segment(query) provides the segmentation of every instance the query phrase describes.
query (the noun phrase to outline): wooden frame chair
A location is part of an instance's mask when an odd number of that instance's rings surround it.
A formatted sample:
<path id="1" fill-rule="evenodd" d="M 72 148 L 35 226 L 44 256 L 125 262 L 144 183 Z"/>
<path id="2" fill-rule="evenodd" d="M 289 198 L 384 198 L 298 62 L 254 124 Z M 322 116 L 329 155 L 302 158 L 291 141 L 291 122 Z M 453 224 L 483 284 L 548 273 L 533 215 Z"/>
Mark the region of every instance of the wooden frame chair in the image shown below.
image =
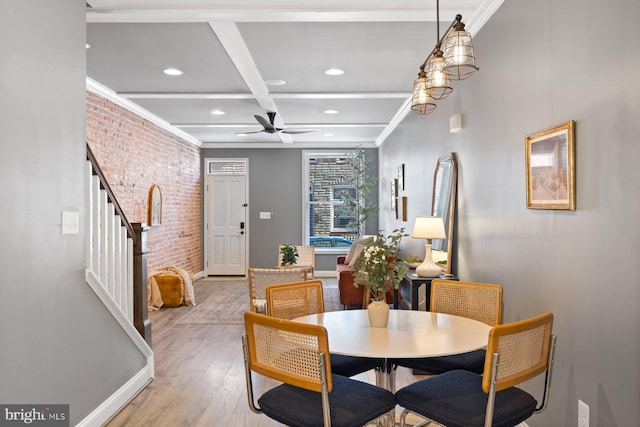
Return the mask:
<path id="1" fill-rule="evenodd" d="M 248 403 L 251 410 L 256 413 L 263 413 L 269 417 L 290 427 L 319 426 L 362 426 L 384 416 L 387 422 L 394 423 L 390 412 L 395 408 L 396 400 L 391 392 L 364 382 L 333 374 L 331 370 L 327 330 L 322 326 L 299 323 L 246 311 L 245 316 L 245 334 L 242 338 L 244 356 Z M 267 391 L 259 397 L 256 404 L 253 387 L 252 372 L 271 378 L 283 383 Z"/>
<path id="2" fill-rule="evenodd" d="M 430 311 L 461 316 L 484 322 L 491 326 L 502 324 L 503 289 L 501 285 L 436 279 L 431 282 Z M 430 374 L 439 374 L 456 369 L 462 369 L 478 373 L 483 372 L 485 360 L 485 350 L 478 350 L 457 355 L 426 358 L 408 359 L 395 359 L 394 364 Z"/>
<path id="3" fill-rule="evenodd" d="M 320 313 L 324 313 L 324 298 L 322 281 L 318 280 L 307 280 L 309 281 L 267 286 L 266 292 L 267 311 L 270 316 L 291 320 L 292 319 L 310 314 Z"/>
<path id="4" fill-rule="evenodd" d="M 256 268 L 248 268 L 247 278 L 249 290 L 250 304 L 250 311 L 265 313 L 266 307 L 266 289 L 269 285 L 305 281 L 307 280 L 307 270 L 303 268 L 274 269 Z"/>
<path id="5" fill-rule="evenodd" d="M 267 310 L 267 315 L 289 320 L 306 315 L 324 313 L 324 297 L 322 281 L 318 280 L 311 280 L 304 282 L 274 285 L 268 286 L 266 290 Z M 381 375 L 382 359 L 358 357 L 331 354 L 331 371 L 338 375 L 349 377 L 374 369 L 377 376 Z"/>
<path id="6" fill-rule="evenodd" d="M 278 245 L 278 257 L 277 268 L 305 268 L 307 272 L 311 279 L 315 279 L 315 247 L 311 246 L 307 246 L 295 245 L 298 253 L 297 263 L 291 266 L 282 267 L 281 262 L 282 256 L 280 251 L 283 245 Z"/>
<path id="7" fill-rule="evenodd" d="M 549 395 L 556 344 L 556 337 L 552 334 L 553 314 L 549 312 L 539 316 L 509 324 L 494 326 L 489 333 L 485 366 L 482 375 L 462 370 L 455 370 L 416 382 L 399 390 L 396 395 L 399 404 L 404 407 L 399 424 L 404 427 L 407 414 L 414 413 L 431 421 L 450 427 L 515 426 L 543 410 Z M 545 374 L 545 386 L 540 406 L 533 396 L 515 386 L 543 373 Z"/>

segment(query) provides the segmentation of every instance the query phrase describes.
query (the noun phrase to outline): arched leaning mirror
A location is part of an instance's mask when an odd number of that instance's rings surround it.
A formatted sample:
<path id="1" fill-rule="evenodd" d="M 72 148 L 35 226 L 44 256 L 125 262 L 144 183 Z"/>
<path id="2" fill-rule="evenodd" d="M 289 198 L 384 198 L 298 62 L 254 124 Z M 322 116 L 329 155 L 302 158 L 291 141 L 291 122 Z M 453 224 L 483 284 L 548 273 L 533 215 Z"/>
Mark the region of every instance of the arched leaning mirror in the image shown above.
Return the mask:
<path id="1" fill-rule="evenodd" d="M 442 216 L 445 227 L 446 239 L 433 240 L 433 250 L 441 252 L 433 255 L 434 261 L 441 263 L 446 262 L 445 273 L 452 274 L 452 256 L 455 208 L 456 202 L 457 172 L 457 161 L 454 153 L 450 153 L 439 158 L 435 169 L 432 199 L 432 216 Z"/>

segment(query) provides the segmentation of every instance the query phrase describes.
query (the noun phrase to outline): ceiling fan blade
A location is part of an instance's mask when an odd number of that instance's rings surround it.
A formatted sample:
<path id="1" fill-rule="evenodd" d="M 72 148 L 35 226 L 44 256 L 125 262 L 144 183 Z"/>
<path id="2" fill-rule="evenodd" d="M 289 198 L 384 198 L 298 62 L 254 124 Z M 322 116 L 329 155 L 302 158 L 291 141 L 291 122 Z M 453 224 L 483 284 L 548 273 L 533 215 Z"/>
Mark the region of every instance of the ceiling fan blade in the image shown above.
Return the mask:
<path id="1" fill-rule="evenodd" d="M 267 130 L 275 130 L 274 126 L 270 123 L 263 117 L 258 115 L 254 115 L 254 118 Z"/>
<path id="2" fill-rule="evenodd" d="M 265 130 L 258 130 L 260 131 L 244 132 L 239 132 L 235 134 L 242 135 L 252 134 L 265 132 Z"/>
<path id="3" fill-rule="evenodd" d="M 314 132 L 319 131 L 319 129 L 285 129 L 281 132 L 287 134 L 300 134 Z"/>

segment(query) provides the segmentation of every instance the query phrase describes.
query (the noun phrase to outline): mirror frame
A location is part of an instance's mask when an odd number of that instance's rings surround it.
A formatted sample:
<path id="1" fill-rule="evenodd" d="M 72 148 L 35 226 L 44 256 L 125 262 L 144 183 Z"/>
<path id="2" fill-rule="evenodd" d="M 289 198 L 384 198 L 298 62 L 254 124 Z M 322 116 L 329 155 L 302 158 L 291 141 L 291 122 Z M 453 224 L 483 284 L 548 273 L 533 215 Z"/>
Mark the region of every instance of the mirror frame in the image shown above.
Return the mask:
<path id="1" fill-rule="evenodd" d="M 456 203 L 457 181 L 458 167 L 455 153 L 452 152 L 439 158 L 437 162 L 434 174 L 431 216 L 442 216 L 444 222 L 447 238 L 434 243 L 432 248 L 442 251 L 446 248 L 447 256 L 447 263 L 445 273 L 452 274 L 452 257 L 454 234 L 454 227 Z M 449 195 L 444 212 L 436 212 L 436 195 L 437 189 L 443 190 L 443 181 L 442 183 L 444 166 L 449 163 L 451 170 L 449 183 Z M 441 197 L 442 191 L 437 194 Z M 442 204 L 438 202 L 438 207 Z"/>

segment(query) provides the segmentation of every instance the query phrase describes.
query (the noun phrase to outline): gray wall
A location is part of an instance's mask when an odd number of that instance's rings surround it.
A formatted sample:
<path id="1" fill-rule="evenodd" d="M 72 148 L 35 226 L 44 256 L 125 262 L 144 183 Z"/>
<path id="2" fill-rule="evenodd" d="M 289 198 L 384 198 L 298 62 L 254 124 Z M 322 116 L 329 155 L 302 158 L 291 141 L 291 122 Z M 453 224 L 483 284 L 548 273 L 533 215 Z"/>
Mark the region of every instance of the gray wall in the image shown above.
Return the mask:
<path id="1" fill-rule="evenodd" d="M 275 266 L 277 261 L 277 246 L 283 243 L 302 244 L 302 173 L 303 150 L 291 148 L 275 149 L 261 149 L 203 149 L 201 155 L 203 162 L 208 158 L 249 158 L 249 213 L 248 222 L 250 247 L 249 252 L 249 267 L 270 268 Z M 324 270 L 335 271 L 336 254 L 316 254 L 316 270 L 320 271 Z M 378 162 L 376 149 L 366 149 L 371 174 L 376 177 Z M 375 215 L 366 224 L 366 233 L 375 233 L 377 229 L 377 219 Z M 261 211 L 274 212 L 270 220 L 258 219 Z M 378 200 L 375 190 L 372 195 L 372 200 Z"/>
<path id="2" fill-rule="evenodd" d="M 144 358 L 84 281 L 84 268 L 85 60 L 85 3 L 80 1 L 21 0 L 0 0 L 0 94 L 0 139 L 2 146 L 0 162 L 0 264 L 2 271 L 0 286 L 0 403 L 70 404 L 71 426 L 79 422 L 144 366 Z M 61 213 L 64 209 L 80 212 L 80 234 L 61 236 Z"/>
<path id="3" fill-rule="evenodd" d="M 406 163 L 411 215 L 427 212 L 431 206 L 423 188 L 431 188 L 436 158 L 447 151 L 457 152 L 460 165 L 458 220 L 458 273 L 461 279 L 499 283 L 505 287 L 504 319 L 507 323 L 551 310 L 555 315 L 554 332 L 560 337 L 549 410 L 528 420 L 530 426 L 577 426 L 577 399 L 583 399 L 590 407 L 591 426 L 623 427 L 637 425 L 640 418 L 640 231 L 640 147 L 639 143 L 640 87 L 637 24 L 640 19 L 640 3 L 636 0 L 595 1 L 511 0 L 506 2 L 473 39 L 480 72 L 465 81 L 454 83 L 454 97 L 440 102 L 436 112 L 424 118 L 411 113 L 381 149 L 381 175 L 388 181 L 398 164 Z M 524 136 L 570 119 L 576 120 L 577 211 L 526 210 Z M 448 118 L 455 112 L 463 113 L 463 131 L 458 134 L 448 134 Z M 396 223 L 385 210 L 380 220 L 382 228 L 389 228 Z M 541 383 L 533 381 L 524 387 L 533 392 L 540 391 Z M 405 249 L 415 251 L 415 242 L 406 241 Z M 381 200 L 387 200 L 386 183 L 382 185 Z"/>

